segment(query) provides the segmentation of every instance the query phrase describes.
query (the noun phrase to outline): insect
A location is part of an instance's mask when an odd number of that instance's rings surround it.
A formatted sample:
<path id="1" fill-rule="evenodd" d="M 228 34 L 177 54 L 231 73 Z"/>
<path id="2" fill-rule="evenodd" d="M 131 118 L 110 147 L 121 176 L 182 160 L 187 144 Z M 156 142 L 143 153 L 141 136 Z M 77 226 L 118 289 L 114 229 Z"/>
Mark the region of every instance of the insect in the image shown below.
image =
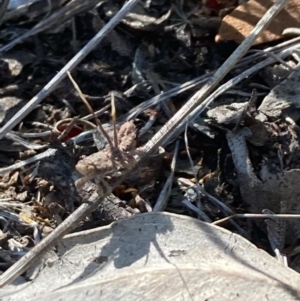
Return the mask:
<path id="1" fill-rule="evenodd" d="M 103 185 L 105 189 L 109 185 L 106 180 L 107 177 L 113 178 L 122 176 L 123 173 L 133 168 L 136 162 L 135 158 L 136 150 L 136 144 L 135 140 L 136 136 L 136 127 L 132 121 L 129 121 L 121 125 L 121 126 L 117 133 L 116 145 L 114 146 L 110 143 L 102 150 L 88 156 L 79 161 L 75 167 L 78 172 L 84 176 L 84 177 L 76 181 L 76 186 L 78 190 L 88 181 L 94 179 L 98 187 L 98 193 L 103 194 Z"/>

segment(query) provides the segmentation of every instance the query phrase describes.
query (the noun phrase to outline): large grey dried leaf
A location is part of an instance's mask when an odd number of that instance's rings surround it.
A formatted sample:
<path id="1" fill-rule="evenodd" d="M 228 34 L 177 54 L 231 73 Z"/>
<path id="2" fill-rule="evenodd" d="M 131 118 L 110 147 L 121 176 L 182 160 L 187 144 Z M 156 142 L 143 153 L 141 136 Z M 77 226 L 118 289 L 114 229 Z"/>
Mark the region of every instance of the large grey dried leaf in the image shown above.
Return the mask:
<path id="1" fill-rule="evenodd" d="M 299 119 L 300 115 L 299 111 L 300 105 L 300 72 L 299 68 L 292 72 L 289 77 L 280 84 L 273 89 L 271 91 L 264 99 L 258 110 L 270 117 L 279 118 L 280 116 L 289 117 L 296 121 Z"/>
<path id="2" fill-rule="evenodd" d="M 174 267 L 167 269 L 152 269 L 142 268 L 138 271 L 128 268 L 115 274 L 109 274 L 106 278 L 86 281 L 80 284 L 67 287 L 47 295 L 41 295 L 30 300 L 42 300 L 46 301 L 59 300 L 85 300 L 87 295 L 89 301 L 106 300 L 145 300 L 143 296 L 147 296 L 147 300 L 227 300 L 261 300 L 265 297 L 268 300 L 299 300 L 296 295 L 288 294 L 280 286 L 273 282 L 268 282 L 265 278 L 258 275 L 246 275 L 244 271 L 236 271 L 232 272 L 224 267 L 214 266 L 205 266 L 197 268 L 186 265 L 178 268 Z"/>
<path id="3" fill-rule="evenodd" d="M 110 226 L 70 235 L 64 238 L 58 249 L 59 259 L 44 268 L 33 282 L 29 284 L 10 285 L 1 290 L 0 295 L 1 300 L 83 300 L 87 295 L 89 300 L 124 300 L 145 300 L 145 296 L 150 300 L 208 300 L 299 300 L 300 294 L 299 286 L 300 279 L 297 273 L 283 266 L 265 252 L 258 249 L 247 240 L 222 228 L 204 223 L 192 218 L 165 213 L 140 214 L 131 218 L 114 223 Z"/>

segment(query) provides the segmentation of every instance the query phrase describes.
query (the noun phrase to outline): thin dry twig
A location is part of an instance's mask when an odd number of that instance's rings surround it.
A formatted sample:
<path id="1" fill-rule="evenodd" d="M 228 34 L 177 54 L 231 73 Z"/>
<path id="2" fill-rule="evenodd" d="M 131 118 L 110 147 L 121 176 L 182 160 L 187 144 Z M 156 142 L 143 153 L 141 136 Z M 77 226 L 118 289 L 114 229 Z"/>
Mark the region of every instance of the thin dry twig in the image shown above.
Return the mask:
<path id="1" fill-rule="evenodd" d="M 167 201 L 171 191 L 174 175 L 175 171 L 175 167 L 178 153 L 179 147 L 179 142 L 177 141 L 175 148 L 171 165 L 171 172 L 166 181 L 164 186 L 156 203 L 153 209 L 153 212 L 157 212 L 162 211 L 164 210 L 167 204 Z"/>
<path id="2" fill-rule="evenodd" d="M 300 214 L 259 214 L 249 213 L 246 213 L 242 214 L 234 214 L 221 219 L 211 223 L 217 225 L 218 225 L 229 220 L 233 218 L 253 218 L 260 219 L 271 218 L 278 217 L 276 218 L 294 219 L 298 219 L 300 218 Z"/>
<path id="3" fill-rule="evenodd" d="M 111 148 L 113 148 L 113 145 L 109 136 L 105 130 L 104 129 L 102 124 L 95 114 L 94 111 L 86 99 L 80 88 L 73 78 L 70 72 L 68 70 L 67 72 L 68 76 L 75 88 L 77 92 L 78 92 L 81 99 L 87 107 L 89 111 L 93 116 L 96 123 L 106 139 L 109 144 L 110 144 Z"/>
<path id="4" fill-rule="evenodd" d="M 113 126 L 113 130 L 114 140 L 115 148 L 118 148 L 118 143 L 116 127 L 116 111 L 115 100 L 115 96 L 113 92 L 111 94 L 111 111 Z"/>
<path id="5" fill-rule="evenodd" d="M 45 151 L 32 157 L 14 164 L 10 166 L 6 167 L 0 169 L 0 175 L 19 169 L 25 166 L 51 156 L 55 154 L 56 150 L 57 149 L 50 148 Z"/>
<path id="6" fill-rule="evenodd" d="M 67 137 L 67 136 L 73 128 L 77 121 L 77 119 L 75 118 L 73 118 L 66 128 L 63 131 L 58 137 L 57 139 L 61 141 L 66 137 Z"/>

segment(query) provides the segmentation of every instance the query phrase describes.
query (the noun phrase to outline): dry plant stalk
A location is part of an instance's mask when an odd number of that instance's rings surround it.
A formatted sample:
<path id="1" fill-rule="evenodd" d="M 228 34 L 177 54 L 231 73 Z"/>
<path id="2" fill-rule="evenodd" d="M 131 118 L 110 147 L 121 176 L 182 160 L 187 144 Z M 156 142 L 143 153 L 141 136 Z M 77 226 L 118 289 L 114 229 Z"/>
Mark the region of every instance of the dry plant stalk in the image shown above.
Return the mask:
<path id="1" fill-rule="evenodd" d="M 86 99 L 80 88 L 73 78 L 70 72 L 68 70 L 67 72 L 68 76 L 77 92 L 78 92 L 81 99 L 87 107 L 90 113 L 92 114 L 97 125 L 107 140 L 111 147 L 113 147 L 113 145 L 108 134 L 107 133 L 104 129 L 101 122 L 100 121 L 96 116 L 92 108 Z"/>

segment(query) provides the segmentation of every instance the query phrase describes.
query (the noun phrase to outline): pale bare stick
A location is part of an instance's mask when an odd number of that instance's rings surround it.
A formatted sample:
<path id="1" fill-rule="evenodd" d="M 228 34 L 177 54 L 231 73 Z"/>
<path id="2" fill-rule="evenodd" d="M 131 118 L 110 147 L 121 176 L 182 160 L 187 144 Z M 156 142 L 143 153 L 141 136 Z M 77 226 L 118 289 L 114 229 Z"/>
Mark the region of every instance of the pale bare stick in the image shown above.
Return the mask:
<path id="1" fill-rule="evenodd" d="M 191 98 L 165 126 L 145 146 L 142 150 L 146 151 L 142 156 L 142 158 L 155 149 L 162 140 L 167 136 L 167 132 L 173 129 L 201 103 L 204 99 L 217 85 L 239 59 L 244 55 L 260 32 L 264 29 L 283 7 L 287 0 L 281 0 L 276 2 L 264 16 L 246 39 L 216 73 L 212 80 Z M 0 288 L 11 282 L 35 263 L 52 247 L 57 244 L 60 239 L 66 234 L 70 232 L 82 219 L 93 211 L 99 204 L 104 197 L 111 193 L 113 186 L 100 196 L 89 203 L 84 203 L 50 234 L 40 243 L 33 248 L 23 257 L 0 276 Z M 120 177 L 114 185 L 114 187 L 120 183 L 121 179 Z M 139 157 L 137 164 L 142 160 Z"/>
<path id="2" fill-rule="evenodd" d="M 171 166 L 171 172 L 163 187 L 157 200 L 153 209 L 153 212 L 157 212 L 162 211 L 166 208 L 167 202 L 168 199 L 171 192 L 172 185 L 174 177 L 175 171 L 176 162 L 179 148 L 179 139 L 176 143 L 175 147 L 172 161 Z"/>
<path id="3" fill-rule="evenodd" d="M 249 218 L 258 219 L 275 218 L 294 219 L 300 219 L 300 214 L 262 214 L 248 213 L 244 213 L 242 214 L 234 214 L 221 219 L 214 222 L 212 222 L 212 224 L 217 225 L 227 221 L 234 218 Z"/>
<path id="4" fill-rule="evenodd" d="M 21 122 L 23 118 L 29 114 L 32 110 L 36 108 L 39 103 L 52 92 L 54 91 L 59 84 L 67 76 L 66 71 L 72 71 L 108 34 L 126 15 L 140 0 L 129 0 L 115 16 L 98 32 L 96 36 L 75 55 L 47 85 L 35 96 L 20 110 L 0 129 L 0 139 L 2 139 L 6 134 L 9 131 L 20 122 Z"/>

